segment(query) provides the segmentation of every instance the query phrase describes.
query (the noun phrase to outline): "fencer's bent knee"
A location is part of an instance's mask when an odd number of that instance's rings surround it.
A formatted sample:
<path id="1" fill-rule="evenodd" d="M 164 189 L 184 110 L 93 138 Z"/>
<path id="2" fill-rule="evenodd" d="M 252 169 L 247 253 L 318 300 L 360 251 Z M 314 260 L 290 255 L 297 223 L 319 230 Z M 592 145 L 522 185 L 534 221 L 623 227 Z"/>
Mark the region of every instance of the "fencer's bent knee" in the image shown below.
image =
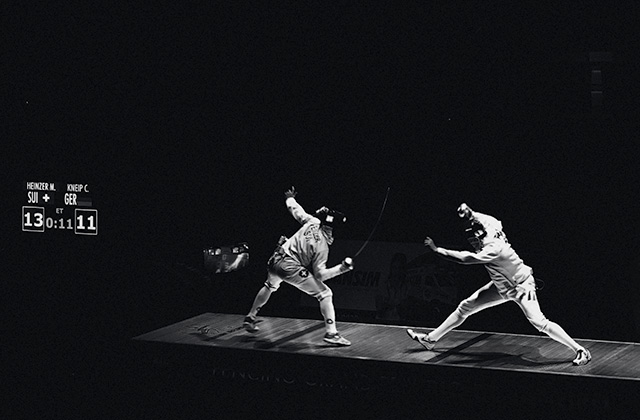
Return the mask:
<path id="1" fill-rule="evenodd" d="M 546 333 L 547 331 L 548 326 L 550 322 L 546 317 L 544 317 L 540 319 L 529 319 L 529 321 L 539 332 Z"/>
<path id="2" fill-rule="evenodd" d="M 473 307 L 470 303 L 468 299 L 464 299 L 466 300 L 461 301 L 455 311 L 460 317 L 465 318 L 471 314 L 472 313 Z"/>
<path id="3" fill-rule="evenodd" d="M 316 297 L 319 302 L 324 300 L 325 299 L 333 296 L 332 290 L 331 289 L 327 287 L 326 289 L 320 292 L 313 297 Z"/>
<path id="4" fill-rule="evenodd" d="M 264 286 L 272 292 L 274 292 L 278 290 L 280 286 L 280 284 L 273 285 L 268 279 L 266 282 L 265 280 Z"/>

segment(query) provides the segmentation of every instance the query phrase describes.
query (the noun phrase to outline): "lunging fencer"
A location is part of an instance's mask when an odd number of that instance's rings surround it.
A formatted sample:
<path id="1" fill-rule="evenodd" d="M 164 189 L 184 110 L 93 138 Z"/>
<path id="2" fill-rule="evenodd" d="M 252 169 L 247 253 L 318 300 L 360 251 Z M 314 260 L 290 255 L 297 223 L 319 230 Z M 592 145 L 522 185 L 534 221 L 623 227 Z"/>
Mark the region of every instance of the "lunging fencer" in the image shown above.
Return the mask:
<path id="1" fill-rule="evenodd" d="M 591 353 L 569 336 L 561 326 L 547 319 L 541 310 L 536 293 L 536 284 L 531 267 L 527 266 L 510 245 L 503 231 L 502 223 L 494 217 L 471 210 L 464 202 L 458 209 L 458 215 L 463 219 L 469 242 L 476 252 L 448 250 L 437 246 L 429 236 L 423 241 L 426 246 L 439 255 L 461 264 L 483 264 L 492 280 L 461 302 L 442 324 L 429 333 L 421 333 L 407 328 L 408 335 L 428 350 L 432 350 L 438 341 L 446 334 L 463 323 L 467 317 L 485 309 L 511 301 L 515 302 L 522 310 L 529 321 L 537 330 L 546 334 L 556 341 L 568 347 L 576 353 L 573 365 L 586 365 L 591 359 Z"/>
<path id="2" fill-rule="evenodd" d="M 283 281 L 295 287 L 318 300 L 325 327 L 324 341 L 339 346 L 350 346 L 350 342 L 339 334 L 337 329 L 335 311 L 332 298 L 333 292 L 324 282 L 353 269 L 353 260 L 348 256 L 339 264 L 330 268 L 326 267 L 329 254 L 329 246 L 333 243 L 335 230 L 339 230 L 339 226 L 346 222 L 346 216 L 340 212 L 323 207 L 319 209 L 312 215 L 307 213 L 296 200 L 297 191 L 293 187 L 285 192 L 285 203 L 290 213 L 302 226 L 291 238 L 281 237 L 277 247 L 267 263 L 267 280 L 257 294 L 251 309 L 245 318 L 243 325 L 246 331 L 254 333 L 260 329 L 256 324 L 256 317 L 259 311 L 267 302 L 273 292 L 277 291 Z"/>

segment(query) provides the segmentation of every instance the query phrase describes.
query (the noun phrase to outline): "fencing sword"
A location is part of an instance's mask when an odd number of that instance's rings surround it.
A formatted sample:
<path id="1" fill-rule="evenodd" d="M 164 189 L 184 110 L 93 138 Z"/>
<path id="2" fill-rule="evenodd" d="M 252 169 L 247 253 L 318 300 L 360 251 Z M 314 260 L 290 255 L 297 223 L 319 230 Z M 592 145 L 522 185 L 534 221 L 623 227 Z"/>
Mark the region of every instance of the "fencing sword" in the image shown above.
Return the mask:
<path id="1" fill-rule="evenodd" d="M 388 187 L 386 193 L 384 201 L 377 220 L 366 241 L 356 253 L 354 256 L 354 258 L 358 256 L 360 254 L 370 241 L 380 221 L 386 206 L 390 189 L 390 187 Z"/>

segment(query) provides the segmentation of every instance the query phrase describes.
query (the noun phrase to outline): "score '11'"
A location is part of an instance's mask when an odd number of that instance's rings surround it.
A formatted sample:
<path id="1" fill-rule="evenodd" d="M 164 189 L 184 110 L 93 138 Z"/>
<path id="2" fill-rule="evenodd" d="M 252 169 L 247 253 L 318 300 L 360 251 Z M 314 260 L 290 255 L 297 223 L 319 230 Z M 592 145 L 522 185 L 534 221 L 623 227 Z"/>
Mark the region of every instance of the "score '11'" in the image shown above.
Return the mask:
<path id="1" fill-rule="evenodd" d="M 76 234 L 87 235 L 97 235 L 98 231 L 98 217 L 96 209 L 75 209 L 75 226 L 74 231 Z"/>

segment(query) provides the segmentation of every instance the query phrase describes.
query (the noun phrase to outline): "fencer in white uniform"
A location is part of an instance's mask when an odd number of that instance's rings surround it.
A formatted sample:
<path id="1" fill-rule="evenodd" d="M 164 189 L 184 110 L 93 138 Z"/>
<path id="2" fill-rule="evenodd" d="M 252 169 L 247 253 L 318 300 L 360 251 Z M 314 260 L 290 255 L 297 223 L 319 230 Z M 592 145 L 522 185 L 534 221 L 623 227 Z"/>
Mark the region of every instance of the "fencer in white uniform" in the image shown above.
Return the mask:
<path id="1" fill-rule="evenodd" d="M 494 217 L 471 210 L 464 202 L 458 209 L 458 215 L 465 221 L 470 243 L 476 252 L 451 250 L 436 246 L 432 238 L 426 237 L 424 244 L 434 252 L 443 257 L 461 264 L 483 264 L 490 276 L 490 281 L 460 303 L 444 322 L 434 330 L 427 334 L 408 329 L 409 336 L 429 350 L 433 349 L 438 341 L 451 330 L 461 325 L 468 316 L 488 308 L 512 301 L 520 307 L 529 321 L 536 329 L 568 347 L 576 353 L 573 365 L 586 365 L 591 359 L 591 353 L 569 336 L 561 326 L 547 319 L 541 311 L 536 292 L 536 284 L 531 267 L 527 266 L 512 248 L 503 231 L 501 222 Z"/>

